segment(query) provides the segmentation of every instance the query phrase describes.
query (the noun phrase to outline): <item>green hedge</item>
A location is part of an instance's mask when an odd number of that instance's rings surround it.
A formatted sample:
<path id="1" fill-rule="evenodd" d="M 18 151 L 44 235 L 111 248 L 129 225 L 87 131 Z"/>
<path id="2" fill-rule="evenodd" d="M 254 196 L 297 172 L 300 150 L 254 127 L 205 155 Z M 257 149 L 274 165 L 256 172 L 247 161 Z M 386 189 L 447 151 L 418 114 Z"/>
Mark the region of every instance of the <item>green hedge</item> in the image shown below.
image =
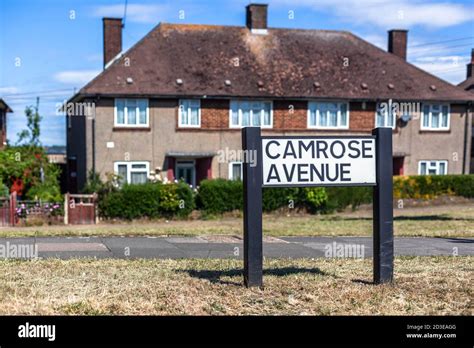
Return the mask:
<path id="1" fill-rule="evenodd" d="M 430 199 L 440 195 L 455 195 L 470 198 L 474 197 L 474 175 L 436 175 L 432 176 L 406 176 L 394 177 L 394 198 L 401 198 Z"/>
<path id="2" fill-rule="evenodd" d="M 242 210 L 243 206 L 243 185 L 241 181 L 236 181 L 219 179 L 213 180 L 205 180 L 201 182 L 196 199 L 197 208 L 208 214 L 219 214 L 235 210 Z M 283 207 L 304 207 L 312 212 L 316 212 L 324 206 L 327 198 L 324 188 L 263 188 L 263 210 L 267 212 L 273 211 Z"/>
<path id="3" fill-rule="evenodd" d="M 101 196 L 99 202 L 99 211 L 100 215 L 106 218 L 121 218 L 130 220 L 145 217 L 149 218 L 170 217 L 174 216 L 183 217 L 187 217 L 194 208 L 194 196 L 193 192 L 189 186 L 183 183 L 172 184 L 150 183 L 136 185 L 125 185 L 119 190 L 109 192 Z"/>
<path id="4" fill-rule="evenodd" d="M 153 218 L 177 216 L 182 217 L 187 217 L 196 206 L 206 214 L 216 214 L 243 209 L 243 185 L 241 181 L 235 181 L 220 179 L 202 181 L 196 195 L 186 183 L 171 184 L 151 183 L 136 185 L 126 185 L 120 190 L 104 190 L 104 194 L 99 193 L 99 213 L 106 218 L 118 218 L 133 219 L 145 217 Z M 321 212 L 325 213 L 344 209 L 350 206 L 355 209 L 362 204 L 368 204 L 372 202 L 372 187 L 331 187 L 321 188 L 311 187 L 309 188 L 263 188 L 263 210 L 267 212 L 274 211 L 281 208 L 304 208 L 312 213 Z M 402 198 L 429 199 L 445 194 L 462 196 L 470 198 L 474 196 L 474 175 L 446 175 L 444 176 L 406 176 L 394 177 L 394 199 Z"/>

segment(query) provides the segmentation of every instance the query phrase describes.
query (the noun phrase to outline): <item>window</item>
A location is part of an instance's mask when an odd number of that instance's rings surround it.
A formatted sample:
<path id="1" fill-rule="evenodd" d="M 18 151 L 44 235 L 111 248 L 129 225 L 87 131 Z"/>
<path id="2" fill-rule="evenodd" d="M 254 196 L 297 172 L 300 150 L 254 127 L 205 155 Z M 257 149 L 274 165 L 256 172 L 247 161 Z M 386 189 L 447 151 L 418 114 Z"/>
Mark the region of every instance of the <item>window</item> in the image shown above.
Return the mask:
<path id="1" fill-rule="evenodd" d="M 148 99 L 115 99 L 115 120 L 114 125 L 121 127 L 148 127 L 149 123 L 149 116 Z"/>
<path id="2" fill-rule="evenodd" d="M 430 130 L 448 130 L 449 128 L 450 119 L 449 105 L 445 104 L 424 104 L 422 118 L 421 129 Z"/>
<path id="3" fill-rule="evenodd" d="M 255 101 L 231 101 L 230 106 L 230 127 L 234 128 L 250 126 L 255 126 L 265 128 L 271 128 L 273 124 L 272 104 L 271 102 Z"/>
<path id="4" fill-rule="evenodd" d="M 148 179 L 149 169 L 149 162 L 115 162 L 114 165 L 115 174 L 120 175 L 119 182 L 120 186 L 125 183 L 132 184 L 139 184 L 146 183 Z"/>
<path id="5" fill-rule="evenodd" d="M 443 175 L 447 174 L 447 161 L 443 160 L 436 160 L 432 161 L 420 161 L 419 164 L 419 169 L 418 171 L 419 175 Z"/>
<path id="6" fill-rule="evenodd" d="M 190 99 L 186 100 L 180 100 L 179 111 L 179 127 L 200 127 L 201 120 L 200 101 L 199 99 Z"/>
<path id="7" fill-rule="evenodd" d="M 308 128 L 329 128 L 335 129 L 339 128 L 346 129 L 349 127 L 349 116 L 348 103 L 316 102 L 308 102 Z"/>
<path id="8" fill-rule="evenodd" d="M 229 175 L 228 175 L 230 180 L 242 180 L 243 178 L 243 167 L 242 162 L 230 162 L 229 165 Z"/>
<path id="9" fill-rule="evenodd" d="M 395 128 L 396 120 L 396 114 L 393 110 L 393 108 L 392 107 L 392 112 L 390 112 L 391 103 L 379 103 L 378 105 L 377 103 L 376 118 L 376 127 L 384 127 Z"/>

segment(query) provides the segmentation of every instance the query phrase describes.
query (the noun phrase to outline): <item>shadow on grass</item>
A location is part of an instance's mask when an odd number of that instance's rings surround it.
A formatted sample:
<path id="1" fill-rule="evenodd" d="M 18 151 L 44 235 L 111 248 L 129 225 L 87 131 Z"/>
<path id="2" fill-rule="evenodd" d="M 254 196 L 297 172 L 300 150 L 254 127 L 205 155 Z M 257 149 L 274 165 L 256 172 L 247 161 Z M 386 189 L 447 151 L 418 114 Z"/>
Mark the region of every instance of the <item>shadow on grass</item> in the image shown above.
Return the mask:
<path id="1" fill-rule="evenodd" d="M 244 283 L 241 281 L 230 281 L 220 279 L 226 277 L 243 277 L 243 269 L 215 270 L 200 270 L 188 269 L 186 270 L 179 270 L 182 272 L 186 272 L 192 277 L 200 279 L 205 279 L 212 283 L 216 283 L 230 285 L 241 285 Z M 268 276 L 276 276 L 281 277 L 296 274 L 313 274 L 327 276 L 332 276 L 332 275 L 323 271 L 318 268 L 311 268 L 289 267 L 282 267 L 284 268 L 263 269 L 263 277 Z"/>
<path id="2" fill-rule="evenodd" d="M 452 217 L 444 215 L 421 215 L 419 216 L 400 216 L 394 217 L 394 221 L 474 221 L 474 218 L 456 217 Z M 321 219 L 328 221 L 371 221 L 373 217 L 330 217 L 332 218 Z"/>

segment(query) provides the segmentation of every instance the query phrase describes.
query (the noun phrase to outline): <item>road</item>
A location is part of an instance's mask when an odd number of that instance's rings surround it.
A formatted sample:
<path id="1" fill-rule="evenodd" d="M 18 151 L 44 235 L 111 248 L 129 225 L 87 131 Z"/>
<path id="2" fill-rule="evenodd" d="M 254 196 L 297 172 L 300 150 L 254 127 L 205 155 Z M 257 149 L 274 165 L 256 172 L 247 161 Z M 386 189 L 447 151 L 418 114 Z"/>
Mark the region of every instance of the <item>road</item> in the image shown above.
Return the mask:
<path id="1" fill-rule="evenodd" d="M 242 258 L 243 252 L 243 244 L 240 238 L 229 236 L 202 236 L 198 237 L 62 237 L 0 238 L 0 258 L 20 256 L 30 258 L 30 256 L 20 253 L 23 245 L 32 249 L 31 256 L 43 258 L 59 258 L 64 259 L 82 257 L 111 258 L 159 258 L 163 259 L 198 258 Z M 266 237 L 264 241 L 264 256 L 270 258 L 307 258 L 330 257 L 372 257 L 372 238 L 368 237 L 284 237 L 280 238 Z M 451 256 L 474 255 L 474 238 L 429 238 L 395 237 L 395 255 L 414 256 L 437 256 L 444 255 Z"/>

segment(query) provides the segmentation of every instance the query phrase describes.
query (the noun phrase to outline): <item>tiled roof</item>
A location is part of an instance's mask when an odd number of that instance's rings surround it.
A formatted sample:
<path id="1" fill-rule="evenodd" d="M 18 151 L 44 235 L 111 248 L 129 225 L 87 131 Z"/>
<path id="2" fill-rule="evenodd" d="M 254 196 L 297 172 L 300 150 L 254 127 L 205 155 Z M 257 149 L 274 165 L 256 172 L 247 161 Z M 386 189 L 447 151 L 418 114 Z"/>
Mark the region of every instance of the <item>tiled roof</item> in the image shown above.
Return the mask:
<path id="1" fill-rule="evenodd" d="M 79 91 L 77 96 L 98 95 L 194 96 L 225 97 L 300 98 L 329 98 L 373 100 L 379 99 L 469 101 L 473 95 L 408 63 L 404 60 L 375 46 L 348 32 L 340 31 L 282 29 L 269 29 L 266 35 L 252 33 L 247 27 L 173 24 L 161 23 L 134 46 L 117 59 L 92 81 Z"/>

